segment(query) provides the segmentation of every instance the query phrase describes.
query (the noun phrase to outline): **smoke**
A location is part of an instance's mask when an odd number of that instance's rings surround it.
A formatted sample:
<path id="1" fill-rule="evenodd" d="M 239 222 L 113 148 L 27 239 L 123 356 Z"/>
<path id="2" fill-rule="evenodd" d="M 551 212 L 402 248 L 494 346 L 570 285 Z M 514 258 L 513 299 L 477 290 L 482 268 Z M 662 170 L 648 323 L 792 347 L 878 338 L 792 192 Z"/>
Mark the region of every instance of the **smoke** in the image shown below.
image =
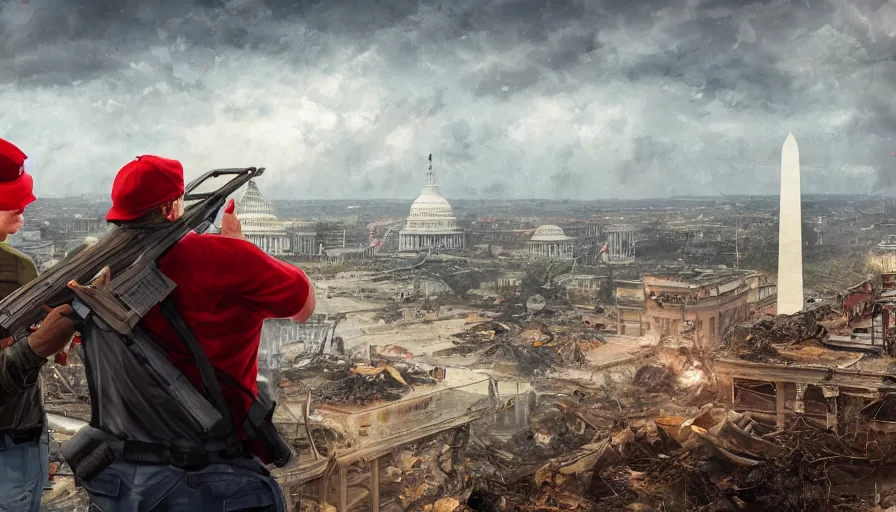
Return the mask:
<path id="1" fill-rule="evenodd" d="M 116 170 L 137 154 L 153 153 L 183 160 L 190 178 L 210 168 L 255 164 L 269 169 L 259 186 L 273 198 L 412 198 L 421 188 L 429 152 L 444 193 L 450 197 L 630 198 L 674 194 L 776 193 L 780 147 L 789 131 L 795 133 L 801 148 L 805 192 L 863 192 L 896 184 L 896 82 L 896 0 L 819 1 L 672 0 L 665 2 L 574 0 L 379 0 L 375 2 L 328 0 L 133 1 L 6 0 L 0 6 L 0 135 L 18 143 L 31 157 L 38 195 L 109 191 Z"/>

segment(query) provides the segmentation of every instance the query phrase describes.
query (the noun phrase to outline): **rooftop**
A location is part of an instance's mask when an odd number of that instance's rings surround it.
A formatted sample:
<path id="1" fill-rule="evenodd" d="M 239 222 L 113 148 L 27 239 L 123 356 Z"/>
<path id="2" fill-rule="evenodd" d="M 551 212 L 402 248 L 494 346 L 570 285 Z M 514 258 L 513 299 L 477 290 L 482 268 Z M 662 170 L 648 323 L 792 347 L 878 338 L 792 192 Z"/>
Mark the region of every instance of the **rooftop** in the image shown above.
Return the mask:
<path id="1" fill-rule="evenodd" d="M 530 241 L 537 242 L 554 242 L 571 240 L 573 237 L 566 236 L 562 228 L 555 225 L 542 225 L 536 229 L 533 235 L 530 239 Z"/>

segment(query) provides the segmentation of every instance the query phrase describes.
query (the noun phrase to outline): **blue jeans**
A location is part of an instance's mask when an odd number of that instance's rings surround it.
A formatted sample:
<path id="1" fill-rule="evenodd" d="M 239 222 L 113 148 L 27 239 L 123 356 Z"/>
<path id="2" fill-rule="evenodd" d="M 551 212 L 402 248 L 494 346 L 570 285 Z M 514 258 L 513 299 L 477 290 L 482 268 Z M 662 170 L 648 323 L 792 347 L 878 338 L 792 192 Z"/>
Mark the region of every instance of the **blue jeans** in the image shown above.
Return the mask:
<path id="1" fill-rule="evenodd" d="M 16 445 L 8 436 L 4 435 L 6 449 L 0 452 L 0 512 L 40 512 L 42 493 L 49 476 L 48 434 L 46 430 L 38 442 L 26 442 Z"/>
<path id="2" fill-rule="evenodd" d="M 234 512 L 248 510 L 263 512 L 286 512 L 282 491 L 274 479 L 243 468 L 221 464 L 211 465 L 198 471 L 187 471 L 170 466 L 137 465 L 125 462 L 116 462 L 88 482 L 81 482 L 89 496 L 92 510 L 103 512 L 151 512 L 156 510 L 168 512 Z"/>

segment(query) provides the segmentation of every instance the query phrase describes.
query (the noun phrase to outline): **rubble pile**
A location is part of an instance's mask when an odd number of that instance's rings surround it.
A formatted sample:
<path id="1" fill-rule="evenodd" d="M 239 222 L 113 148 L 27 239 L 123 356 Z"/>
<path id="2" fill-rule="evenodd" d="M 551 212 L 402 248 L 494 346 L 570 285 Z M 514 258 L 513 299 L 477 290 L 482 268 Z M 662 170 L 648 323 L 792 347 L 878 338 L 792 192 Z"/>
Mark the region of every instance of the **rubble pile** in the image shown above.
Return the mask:
<path id="1" fill-rule="evenodd" d="M 311 392 L 314 403 L 329 404 L 344 404 L 361 406 L 382 401 L 392 401 L 400 399 L 404 394 L 407 386 L 381 374 L 374 377 L 370 377 L 362 375 L 351 375 L 339 380 L 327 382 Z"/>
<path id="2" fill-rule="evenodd" d="M 464 453 L 469 437 L 469 430 L 462 428 L 448 431 L 395 451 L 392 455 L 385 470 L 381 471 L 383 483 L 381 489 L 387 495 L 397 496 L 402 510 L 421 510 L 425 511 L 442 510 L 447 508 L 446 512 L 453 510 L 469 496 L 465 483 L 469 477 Z M 446 508 L 449 503 L 454 506 Z"/>
<path id="3" fill-rule="evenodd" d="M 44 387 L 45 398 L 49 404 L 72 403 L 85 403 L 89 402 L 89 396 L 84 369 L 79 359 L 72 358 L 65 367 L 54 363 L 47 363 L 41 371 Z"/>
<path id="4" fill-rule="evenodd" d="M 522 326 L 513 322 L 493 320 L 480 323 L 455 336 L 464 341 L 448 352 L 453 355 L 478 353 L 478 359 L 471 367 L 483 369 L 489 368 L 530 378 L 543 376 L 548 372 L 559 367 L 570 367 L 581 366 L 586 363 L 585 351 L 599 347 L 604 341 L 592 327 L 586 327 L 577 321 L 574 327 L 561 324 L 548 326 L 547 322 L 540 320 L 532 321 Z"/>
<path id="5" fill-rule="evenodd" d="M 496 337 L 504 334 L 519 331 L 519 327 L 513 323 L 494 321 L 485 321 L 475 325 L 466 330 L 454 336 L 472 345 L 480 342 L 492 340 Z"/>
<path id="6" fill-rule="evenodd" d="M 860 439 L 849 440 L 800 421 L 780 433 L 745 414 L 707 405 L 695 415 L 683 421 L 681 417 L 655 418 L 654 423 L 660 427 L 660 442 L 651 433 L 653 429 L 629 427 L 634 434 L 628 447 L 616 447 L 622 461 L 611 465 L 594 464 L 590 489 L 592 499 L 598 500 L 602 510 L 629 510 L 632 503 L 642 504 L 645 510 L 861 510 L 871 506 L 875 492 L 873 484 L 861 485 L 861 481 L 893 462 L 896 453 L 890 445 L 869 447 Z M 893 497 L 883 499 L 884 506 L 892 506 Z M 619 432 L 612 439 L 623 437 Z"/>
<path id="7" fill-rule="evenodd" d="M 751 360 L 764 360 L 770 358 L 785 358 L 775 349 L 775 345 L 790 344 L 797 344 L 812 340 L 820 341 L 825 339 L 828 335 L 828 329 L 821 323 L 837 316 L 828 305 L 821 305 L 792 315 L 780 315 L 772 317 L 768 317 L 746 325 L 742 324 L 733 326 L 725 337 L 726 344 L 722 349 L 730 354 L 735 354 L 744 359 Z"/>
<path id="8" fill-rule="evenodd" d="M 799 420 L 783 432 L 757 418 L 708 403 L 699 408 L 675 404 L 670 395 L 636 386 L 548 401 L 532 415 L 531 423 L 502 444 L 497 433 L 475 433 L 470 451 L 479 480 L 477 499 L 484 499 L 486 489 L 494 494 L 493 505 L 500 496 L 502 507 L 519 510 L 684 511 L 758 510 L 803 511 L 864 510 L 872 504 L 877 487 L 866 478 L 896 466 L 896 443 L 875 435 L 838 435 Z M 653 390 L 681 378 L 653 364 L 640 369 L 635 381 Z M 892 506 L 896 501 L 892 491 L 881 499 L 881 506 Z"/>
<path id="9" fill-rule="evenodd" d="M 418 385 L 432 385 L 438 381 L 432 376 L 430 367 L 406 362 L 392 362 L 384 359 L 372 361 L 371 365 L 361 364 L 343 356 L 325 355 L 300 361 L 297 368 L 281 371 L 280 389 L 289 394 L 296 394 L 310 390 L 313 401 L 319 404 L 362 406 L 384 401 L 393 401 L 401 398 Z"/>
<path id="10" fill-rule="evenodd" d="M 509 367 L 505 371 L 512 372 L 524 377 L 534 377 L 543 376 L 556 367 L 582 364 L 585 358 L 582 352 L 574 342 L 568 340 L 539 344 L 527 344 L 509 340 L 500 340 L 482 352 L 480 359 L 471 367 L 476 368 L 495 368 L 499 370 L 503 367 Z"/>
<path id="11" fill-rule="evenodd" d="M 603 387 L 586 389 L 557 380 L 547 381 L 539 389 L 539 403 L 530 413 L 528 422 L 510 430 L 503 428 L 499 419 L 496 424 L 484 424 L 475 426 L 469 453 L 477 480 L 474 493 L 477 499 L 487 501 L 486 491 L 495 491 L 510 509 L 526 510 L 577 509 L 586 510 L 595 503 L 587 484 L 575 475 L 589 472 L 598 460 L 617 460 L 607 446 L 624 441 L 629 434 L 612 440 L 613 434 L 630 425 L 647 425 L 646 419 L 651 413 L 686 412 L 694 408 L 675 404 L 667 393 L 654 390 L 659 388 L 681 391 L 685 388 L 699 388 L 698 383 L 686 383 L 683 387 L 677 384 L 678 380 L 657 361 L 656 366 L 648 366 L 638 372 L 642 386 Z M 659 435 L 653 425 L 653 437 Z"/>

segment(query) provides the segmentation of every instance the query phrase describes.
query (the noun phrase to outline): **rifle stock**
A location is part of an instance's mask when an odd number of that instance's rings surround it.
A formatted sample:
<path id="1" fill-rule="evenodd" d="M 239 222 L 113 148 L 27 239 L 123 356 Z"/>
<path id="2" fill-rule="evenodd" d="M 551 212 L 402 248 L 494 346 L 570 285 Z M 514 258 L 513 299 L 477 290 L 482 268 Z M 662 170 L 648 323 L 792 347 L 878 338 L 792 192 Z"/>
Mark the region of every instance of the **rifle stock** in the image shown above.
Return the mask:
<path id="1" fill-rule="evenodd" d="M 41 306 L 45 304 L 53 307 L 72 302 L 75 297 L 74 291 L 67 286 L 70 281 L 89 282 L 101 270 L 108 265 L 112 275 L 111 288 L 138 280 L 155 266 L 155 262 L 185 235 L 191 231 L 204 232 L 213 222 L 225 200 L 251 179 L 261 175 L 265 168 L 251 168 L 213 169 L 185 187 L 185 201 L 199 201 L 186 208 L 183 216 L 177 222 L 139 226 L 115 227 L 94 245 L 85 249 L 73 257 L 64 259 L 34 280 L 0 301 L 0 338 L 11 336 L 17 339 L 26 335 L 27 328 L 42 317 Z M 232 176 L 228 182 L 213 192 L 204 193 L 194 192 L 205 181 L 222 176 Z M 148 298 L 160 301 L 171 290 L 158 290 L 158 296 L 153 296 L 154 290 L 147 290 Z"/>

